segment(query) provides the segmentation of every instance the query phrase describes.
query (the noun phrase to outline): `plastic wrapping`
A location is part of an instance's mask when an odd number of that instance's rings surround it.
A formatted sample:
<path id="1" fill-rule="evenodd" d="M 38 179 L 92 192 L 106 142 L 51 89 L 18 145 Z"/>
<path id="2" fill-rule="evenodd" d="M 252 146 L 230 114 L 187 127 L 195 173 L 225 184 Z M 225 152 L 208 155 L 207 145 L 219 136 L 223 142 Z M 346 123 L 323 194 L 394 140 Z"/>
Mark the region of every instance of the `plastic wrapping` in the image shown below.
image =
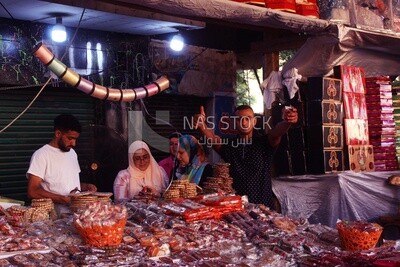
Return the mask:
<path id="1" fill-rule="evenodd" d="M 400 32 L 400 1 L 394 1 L 392 2 L 393 4 L 392 8 L 393 10 L 393 22 L 392 26 L 393 28 L 392 30 L 396 32 Z"/>
<path id="2" fill-rule="evenodd" d="M 393 215 L 397 213 L 400 205 L 400 187 L 387 184 L 387 178 L 392 175 L 400 175 L 400 171 L 382 172 L 364 172 L 358 173 L 347 171 L 335 174 L 280 177 L 273 179 L 273 189 L 281 205 L 283 214 L 291 217 L 308 219 L 310 223 L 316 224 L 320 223 L 335 228 L 338 219 L 352 221 L 357 220 L 374 221 L 381 216 Z"/>
<path id="3" fill-rule="evenodd" d="M 129 208 L 129 213 L 128 220 L 136 223 L 141 225 L 159 227 L 159 226 L 163 226 L 165 223 L 165 218 L 164 218 L 162 209 L 157 207 L 153 205 L 146 206 L 140 203 L 136 203 L 130 202 L 125 205 Z"/>
<path id="4" fill-rule="evenodd" d="M 352 5 L 351 10 L 353 11 L 353 15 L 351 16 L 353 25 L 359 28 L 369 29 L 374 30 L 390 30 L 392 27 L 392 0 L 351 0 Z"/>
<path id="5" fill-rule="evenodd" d="M 329 76 L 333 74 L 333 68 L 338 65 L 356 66 L 360 68 L 365 68 L 365 77 L 372 77 L 384 75 L 391 76 L 391 75 L 398 76 L 400 67 L 400 39 L 392 37 L 347 27 L 339 24 L 337 36 L 334 35 L 322 34 L 310 37 L 291 59 L 283 67 L 282 72 L 295 67 L 303 77 L 316 77 Z"/>
<path id="6" fill-rule="evenodd" d="M 319 0 L 317 1 L 320 12 L 320 17 L 321 19 L 325 19 L 334 22 L 338 22 L 346 24 L 350 24 L 349 0 Z"/>

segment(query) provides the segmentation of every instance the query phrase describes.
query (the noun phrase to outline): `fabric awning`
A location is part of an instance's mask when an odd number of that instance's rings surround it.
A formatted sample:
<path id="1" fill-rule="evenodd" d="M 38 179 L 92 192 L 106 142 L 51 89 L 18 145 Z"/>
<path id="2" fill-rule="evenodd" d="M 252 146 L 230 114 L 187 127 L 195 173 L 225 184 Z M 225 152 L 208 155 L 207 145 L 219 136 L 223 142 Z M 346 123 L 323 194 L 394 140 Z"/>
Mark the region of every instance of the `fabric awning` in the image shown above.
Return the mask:
<path id="1" fill-rule="evenodd" d="M 330 76 L 333 72 L 333 67 L 337 65 L 347 65 L 360 67 L 365 69 L 365 73 L 367 77 L 380 76 L 378 75 L 396 76 L 400 74 L 400 39 L 398 36 L 385 34 L 377 32 L 366 31 L 341 25 L 336 25 L 337 29 L 337 33 L 321 34 L 310 37 L 291 60 L 283 67 L 283 72 L 294 67 L 298 69 L 300 74 L 306 77 L 317 76 Z"/>
<path id="2" fill-rule="evenodd" d="M 193 19 L 235 23 L 241 25 L 254 26 L 258 28 L 274 28 L 288 30 L 310 36 L 303 46 L 299 49 L 293 59 L 284 66 L 283 71 L 296 67 L 303 77 L 318 76 L 328 76 L 332 74 L 333 67 L 337 65 L 350 65 L 364 68 L 367 76 L 387 75 L 396 76 L 400 73 L 400 39 L 398 34 L 391 34 L 387 32 L 370 31 L 353 28 L 340 24 L 332 23 L 326 20 L 317 19 L 257 6 L 224 0 L 123 0 L 123 1 L 171 15 L 186 17 Z"/>
<path id="3" fill-rule="evenodd" d="M 171 15 L 184 17 L 188 17 L 199 20 L 215 20 L 251 26 L 283 29 L 290 30 L 294 32 L 304 33 L 315 33 L 323 31 L 329 26 L 329 22 L 325 20 L 311 18 L 300 15 L 280 11 L 248 4 L 225 0 L 138 0 L 121 0 L 125 2 L 148 8 Z"/>

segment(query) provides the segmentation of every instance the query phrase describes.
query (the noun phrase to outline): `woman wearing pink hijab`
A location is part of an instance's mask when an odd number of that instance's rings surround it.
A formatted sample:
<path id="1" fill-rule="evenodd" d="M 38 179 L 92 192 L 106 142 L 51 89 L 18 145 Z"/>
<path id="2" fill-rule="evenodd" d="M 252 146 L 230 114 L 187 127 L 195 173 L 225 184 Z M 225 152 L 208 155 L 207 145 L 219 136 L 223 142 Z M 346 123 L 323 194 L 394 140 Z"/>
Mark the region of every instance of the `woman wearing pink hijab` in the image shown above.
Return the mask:
<path id="1" fill-rule="evenodd" d="M 149 147 L 144 141 L 135 141 L 130 146 L 128 152 L 129 165 L 127 169 L 121 170 L 118 174 L 114 182 L 114 201 L 119 202 L 129 200 L 140 193 L 142 191 L 150 192 L 155 195 L 159 195 L 166 189 L 168 178 L 164 170 L 158 164 L 151 154 Z"/>

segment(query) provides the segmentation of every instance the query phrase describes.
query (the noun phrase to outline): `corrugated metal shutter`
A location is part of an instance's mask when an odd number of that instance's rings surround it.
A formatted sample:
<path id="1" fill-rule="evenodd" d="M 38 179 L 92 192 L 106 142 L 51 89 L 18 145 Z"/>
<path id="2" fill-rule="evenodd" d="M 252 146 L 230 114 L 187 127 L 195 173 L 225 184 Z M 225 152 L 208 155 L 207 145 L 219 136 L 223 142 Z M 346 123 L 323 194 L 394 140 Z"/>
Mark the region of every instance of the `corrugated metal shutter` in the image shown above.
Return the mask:
<path id="1" fill-rule="evenodd" d="M 26 190 L 27 180 L 25 175 L 27 170 L 32 153 L 37 149 L 50 141 L 53 133 L 53 121 L 54 117 L 61 113 L 70 113 L 75 115 L 80 121 L 82 125 L 87 125 L 94 122 L 94 99 L 73 88 L 58 88 L 46 87 L 26 113 L 22 116 L 6 130 L 0 133 L 0 196 L 8 197 L 25 201 L 27 201 Z M 0 130 L 2 129 L 22 112 L 34 98 L 39 91 L 40 87 L 8 90 L 3 90 L 0 86 Z M 79 139 L 79 145 L 84 147 L 87 140 L 83 140 Z"/>
<path id="2" fill-rule="evenodd" d="M 184 119 L 185 117 L 189 118 L 195 114 L 197 114 L 201 105 L 205 106 L 207 102 L 210 98 L 197 97 L 193 96 L 183 96 L 168 94 L 160 94 L 155 96 L 145 99 L 146 108 L 150 116 L 146 116 L 146 120 L 150 127 L 160 135 L 166 137 L 173 132 L 177 131 L 183 134 L 191 134 L 198 137 L 200 133 L 196 130 L 192 130 L 184 126 Z M 156 121 L 157 111 L 168 111 L 169 115 L 169 122 L 173 127 Z M 157 161 L 169 155 L 159 150 L 153 149 L 152 151 L 153 155 Z M 153 143 L 149 146 L 155 147 L 159 147 L 157 144 Z M 154 140 L 156 143 L 158 140 Z"/>

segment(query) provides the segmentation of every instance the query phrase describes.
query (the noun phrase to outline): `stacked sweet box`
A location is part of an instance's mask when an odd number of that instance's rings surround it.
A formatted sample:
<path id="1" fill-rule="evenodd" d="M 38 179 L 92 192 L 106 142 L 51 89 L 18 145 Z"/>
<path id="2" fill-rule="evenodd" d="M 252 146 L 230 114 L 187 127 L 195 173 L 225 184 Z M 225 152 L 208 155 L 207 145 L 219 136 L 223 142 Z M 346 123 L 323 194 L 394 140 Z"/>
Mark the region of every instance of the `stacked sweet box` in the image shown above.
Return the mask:
<path id="1" fill-rule="evenodd" d="M 319 8 L 317 4 L 317 0 L 230 0 L 235 2 L 258 6 L 281 11 L 285 12 L 294 13 L 308 17 L 319 19 Z M 348 18 L 348 13 L 347 16 Z"/>
<path id="2" fill-rule="evenodd" d="M 231 1 L 242 3 L 254 5 L 262 7 L 265 7 L 265 1 L 263 0 L 233 0 Z"/>
<path id="3" fill-rule="evenodd" d="M 395 128 L 396 132 L 395 131 L 396 145 L 396 155 L 399 167 L 400 167 L 400 85 L 394 86 L 396 85 L 392 85 L 392 94 L 393 108 L 393 112 L 395 124 Z"/>
<path id="4" fill-rule="evenodd" d="M 308 77 L 307 82 L 306 96 L 307 102 L 306 107 L 307 145 L 308 149 L 307 154 L 308 172 L 318 174 L 344 170 L 343 135 L 343 116 L 342 93 L 342 84 L 340 79 L 325 77 Z"/>
<path id="5" fill-rule="evenodd" d="M 343 85 L 343 97 L 345 120 L 344 119 L 346 145 L 349 164 L 349 169 L 356 172 L 363 171 L 374 171 L 375 167 L 373 153 L 373 147 L 370 143 L 368 129 L 368 122 L 367 107 L 365 93 L 365 80 L 364 69 L 353 66 L 340 65 L 335 67 L 334 70 L 335 76 L 341 78 Z"/>
<path id="6" fill-rule="evenodd" d="M 389 77 L 372 77 L 370 78 L 366 78 L 366 93 L 368 120 L 369 135 L 370 141 L 374 148 L 374 152 L 375 170 L 379 171 L 398 170 L 398 163 L 396 157 L 396 134 L 393 103 L 392 96 L 392 89 Z"/>
<path id="7" fill-rule="evenodd" d="M 318 19 L 319 17 L 319 9 L 317 3 L 316 5 L 316 0 L 314 1 L 302 1 L 296 2 L 296 13 L 304 16 Z"/>
<path id="8" fill-rule="evenodd" d="M 265 0 L 265 6 L 268 8 L 274 9 L 286 12 L 295 13 L 296 13 L 296 1 L 294 0 Z"/>

